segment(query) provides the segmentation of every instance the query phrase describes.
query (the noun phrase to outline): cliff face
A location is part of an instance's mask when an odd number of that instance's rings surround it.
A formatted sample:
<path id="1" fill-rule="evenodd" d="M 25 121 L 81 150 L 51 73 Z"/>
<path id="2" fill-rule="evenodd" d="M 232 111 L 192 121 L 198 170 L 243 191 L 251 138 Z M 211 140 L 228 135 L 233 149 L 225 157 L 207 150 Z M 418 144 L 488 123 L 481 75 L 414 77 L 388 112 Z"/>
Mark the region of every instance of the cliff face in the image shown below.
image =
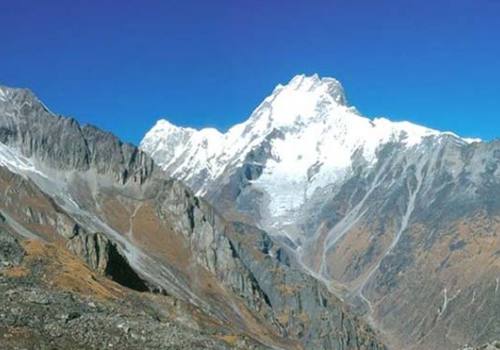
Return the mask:
<path id="1" fill-rule="evenodd" d="M 223 336 L 234 334 L 257 347 L 324 349 L 384 349 L 371 330 L 354 316 L 318 281 L 303 272 L 294 255 L 264 232 L 250 226 L 228 222 L 207 203 L 176 180 L 168 179 L 147 155 L 131 145 L 122 143 L 113 135 L 88 126 L 81 127 L 75 120 L 54 116 L 27 90 L 2 88 L 4 97 L 0 105 L 0 210 L 4 219 L 1 228 L 20 239 L 35 239 L 67 249 L 95 271 L 132 290 L 157 292 L 191 307 L 178 312 L 190 319 L 195 311 L 217 325 L 210 330 Z"/>

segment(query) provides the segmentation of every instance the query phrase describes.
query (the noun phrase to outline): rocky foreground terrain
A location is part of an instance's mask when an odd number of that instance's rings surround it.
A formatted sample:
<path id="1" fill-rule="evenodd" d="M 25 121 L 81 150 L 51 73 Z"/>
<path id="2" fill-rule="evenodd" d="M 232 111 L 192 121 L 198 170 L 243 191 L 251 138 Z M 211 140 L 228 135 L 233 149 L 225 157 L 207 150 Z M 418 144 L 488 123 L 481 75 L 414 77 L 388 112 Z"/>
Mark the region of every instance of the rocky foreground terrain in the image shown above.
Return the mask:
<path id="1" fill-rule="evenodd" d="M 106 348 L 123 349 L 227 349 L 231 348 L 256 349 L 264 347 L 248 339 L 231 334 L 230 328 L 221 334 L 225 326 L 197 316 L 200 311 L 169 297 L 134 292 L 97 274 L 64 247 L 35 240 L 21 242 L 5 231 L 0 231 L 0 294 L 0 342 L 2 349 L 102 349 Z"/>
<path id="2" fill-rule="evenodd" d="M 493 350 L 500 349 L 500 342 L 496 341 L 495 342 L 489 343 L 475 348 L 473 347 L 467 346 L 462 349 L 463 350 Z"/>

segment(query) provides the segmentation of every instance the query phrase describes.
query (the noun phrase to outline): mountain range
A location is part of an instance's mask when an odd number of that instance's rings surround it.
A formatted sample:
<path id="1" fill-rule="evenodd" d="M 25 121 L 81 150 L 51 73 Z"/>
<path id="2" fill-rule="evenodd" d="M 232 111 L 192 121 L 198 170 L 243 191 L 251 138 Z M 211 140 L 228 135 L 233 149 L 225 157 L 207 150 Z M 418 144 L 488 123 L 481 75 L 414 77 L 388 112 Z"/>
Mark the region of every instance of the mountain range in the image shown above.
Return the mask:
<path id="1" fill-rule="evenodd" d="M 255 225 L 292 250 L 305 271 L 325 283 L 329 290 L 364 316 L 372 326 L 383 334 L 388 344 L 394 349 L 456 349 L 462 344 L 483 344 L 500 335 L 498 284 L 500 276 L 500 242 L 498 238 L 500 217 L 500 141 L 485 142 L 427 128 L 407 122 L 394 122 L 384 118 L 369 119 L 348 104 L 342 85 L 336 79 L 299 75 L 285 85 L 279 85 L 253 112 L 247 120 L 222 133 L 214 129 L 197 130 L 175 126 L 163 118 L 146 134 L 140 145 L 170 177 L 181 180 L 197 194 L 211 203 L 229 219 Z"/>
<path id="2" fill-rule="evenodd" d="M 184 128 L 161 119 L 145 136 L 139 147 L 121 141 L 110 133 L 53 113 L 29 90 L 0 86 L 0 293 L 0 343 L 4 349 L 140 349 L 287 349 L 380 350 L 385 349 L 442 350 L 471 349 L 500 340 L 500 277 L 500 142 L 471 139 L 409 123 L 367 118 L 349 104 L 341 83 L 332 78 L 298 75 L 285 85 L 278 85 L 244 122 L 223 133 L 217 130 Z"/>

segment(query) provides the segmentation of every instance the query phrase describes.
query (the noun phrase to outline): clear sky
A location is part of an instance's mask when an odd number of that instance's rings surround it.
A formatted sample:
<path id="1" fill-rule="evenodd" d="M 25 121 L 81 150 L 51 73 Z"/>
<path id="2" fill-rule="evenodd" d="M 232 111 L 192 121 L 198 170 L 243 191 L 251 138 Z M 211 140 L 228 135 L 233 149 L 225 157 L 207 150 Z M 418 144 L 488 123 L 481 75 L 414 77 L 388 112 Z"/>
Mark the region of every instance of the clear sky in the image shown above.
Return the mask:
<path id="1" fill-rule="evenodd" d="M 276 84 L 286 82 L 296 74 L 303 73 L 337 77 L 343 84 L 350 102 L 367 116 L 386 116 L 395 120 L 408 120 L 439 129 L 451 130 L 462 135 L 492 139 L 500 136 L 500 0 L 386 0 L 370 1 L 362 0 L 298 1 L 292 0 L 164 1 L 134 0 L 110 1 L 0 0 L 0 84 L 30 88 L 54 111 L 109 130 L 126 140 L 137 143 L 158 118 L 164 117 L 177 124 L 196 127 L 213 126 L 223 130 L 235 123 L 243 121 Z"/>

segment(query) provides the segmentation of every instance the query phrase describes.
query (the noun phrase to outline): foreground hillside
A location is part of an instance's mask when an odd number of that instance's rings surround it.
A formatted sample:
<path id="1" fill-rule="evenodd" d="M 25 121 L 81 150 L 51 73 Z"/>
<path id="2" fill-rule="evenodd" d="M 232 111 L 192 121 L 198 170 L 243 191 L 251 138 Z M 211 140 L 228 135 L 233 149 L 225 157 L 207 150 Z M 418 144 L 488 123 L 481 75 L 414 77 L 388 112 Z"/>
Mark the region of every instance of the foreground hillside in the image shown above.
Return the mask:
<path id="1" fill-rule="evenodd" d="M 231 348 L 256 349 L 264 347 L 248 339 L 232 334 L 230 328 L 203 315 L 199 310 L 170 297 L 135 292 L 109 280 L 93 271 L 80 259 L 58 244 L 50 244 L 37 240 L 19 241 L 9 234 L 2 230 L 0 234 L 0 292 L 4 297 L 0 299 L 0 338 L 3 349 L 102 349 L 106 348 L 127 349 L 227 349 Z"/>

